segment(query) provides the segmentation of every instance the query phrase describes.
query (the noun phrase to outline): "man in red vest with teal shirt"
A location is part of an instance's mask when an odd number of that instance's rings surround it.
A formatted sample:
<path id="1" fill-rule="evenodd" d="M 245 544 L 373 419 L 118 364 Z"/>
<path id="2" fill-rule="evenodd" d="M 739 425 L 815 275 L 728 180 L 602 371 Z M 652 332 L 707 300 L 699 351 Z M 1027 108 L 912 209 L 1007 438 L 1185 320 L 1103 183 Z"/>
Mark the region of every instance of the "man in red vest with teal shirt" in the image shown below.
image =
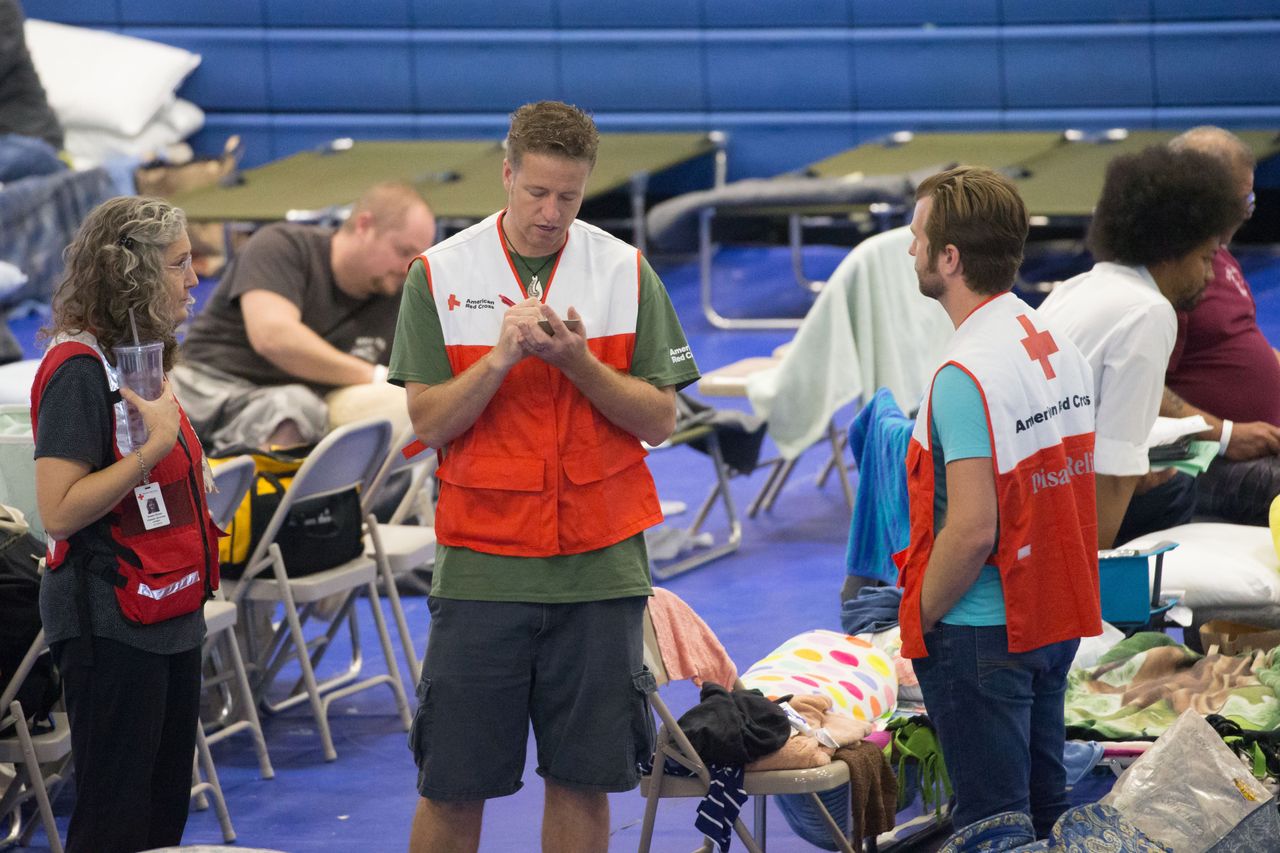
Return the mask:
<path id="1" fill-rule="evenodd" d="M 1067 337 L 1011 292 L 1029 226 L 1025 207 L 1011 181 L 989 170 L 961 167 L 929 177 L 917 189 L 911 249 L 922 294 L 938 300 L 957 328 L 920 409 L 907 456 L 910 523 L 910 545 L 896 556 L 904 594 L 900 612 L 904 656 L 912 658 L 928 712 L 935 725 L 956 798 L 952 816 L 957 828 L 1003 812 L 1025 812 L 1043 838 L 1066 807 L 1063 755 L 1065 678 L 1081 637 L 1101 633 L 1096 540 L 1093 384 L 1089 364 Z"/>

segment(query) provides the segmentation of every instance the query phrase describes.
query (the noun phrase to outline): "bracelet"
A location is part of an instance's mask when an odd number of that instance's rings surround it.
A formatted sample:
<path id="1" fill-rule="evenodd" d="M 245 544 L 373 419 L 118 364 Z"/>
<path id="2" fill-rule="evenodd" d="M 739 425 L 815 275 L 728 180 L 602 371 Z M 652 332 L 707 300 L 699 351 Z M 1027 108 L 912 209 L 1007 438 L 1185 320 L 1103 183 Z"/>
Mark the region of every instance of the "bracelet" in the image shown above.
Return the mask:
<path id="1" fill-rule="evenodd" d="M 1233 427 L 1233 422 L 1228 419 L 1222 419 L 1221 433 L 1219 441 L 1219 448 L 1217 454 L 1220 457 L 1225 457 L 1232 433 Z"/>
<path id="2" fill-rule="evenodd" d="M 387 380 L 389 374 L 389 370 L 387 366 L 380 364 L 373 364 L 373 377 L 370 384 L 376 384 L 384 382 Z"/>
<path id="3" fill-rule="evenodd" d="M 144 460 L 141 450 L 137 448 L 135 448 L 134 452 L 137 458 L 141 471 L 141 480 L 143 484 L 149 483 L 149 470 Z"/>

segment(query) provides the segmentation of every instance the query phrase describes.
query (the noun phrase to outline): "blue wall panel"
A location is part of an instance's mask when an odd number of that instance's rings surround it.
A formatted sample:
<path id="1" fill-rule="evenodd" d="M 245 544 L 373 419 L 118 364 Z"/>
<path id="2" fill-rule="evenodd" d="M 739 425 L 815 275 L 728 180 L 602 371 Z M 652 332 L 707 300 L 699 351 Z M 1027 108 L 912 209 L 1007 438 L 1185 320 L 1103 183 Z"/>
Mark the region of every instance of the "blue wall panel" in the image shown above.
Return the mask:
<path id="1" fill-rule="evenodd" d="M 715 126 L 727 131 L 729 140 L 728 177 L 732 180 L 798 170 L 809 164 L 852 146 L 855 138 L 853 113 L 844 113 L 799 115 L 791 113 L 733 114 L 719 116 Z M 797 120 L 802 124 L 798 133 Z"/>
<path id="2" fill-rule="evenodd" d="M 410 0 L 414 26 L 438 30 L 456 27 L 489 29 L 503 27 L 523 29 L 552 28 L 556 23 L 555 0 L 469 0 L 462 2 L 455 0 Z"/>
<path id="3" fill-rule="evenodd" d="M 1276 0 L 1214 0 L 1210 3 L 1203 0 L 1153 0 L 1153 16 L 1156 21 L 1194 20 L 1205 21 L 1216 21 L 1234 19 L 1275 19 L 1280 12 L 1277 8 Z"/>
<path id="4" fill-rule="evenodd" d="M 21 0 L 21 7 L 25 17 L 83 26 L 118 25 L 121 20 L 118 0 Z"/>
<path id="5" fill-rule="evenodd" d="M 1275 104 L 1280 93 L 1280 21 L 1230 24 L 1162 24 L 1155 27 L 1154 42 L 1157 103 L 1168 106 L 1192 105 Z M 1208 57 L 1219 57 L 1223 61 L 1208 61 Z"/>
<path id="6" fill-rule="evenodd" d="M 708 107 L 712 110 L 750 110 L 773 109 L 784 106 L 792 110 L 849 110 L 853 107 L 852 54 L 847 31 L 770 31 L 757 32 L 708 33 L 706 44 Z"/>
<path id="7" fill-rule="evenodd" d="M 558 25 L 565 28 L 655 28 L 672 29 L 698 27 L 702 25 L 702 13 L 700 0 L 657 0 L 653 2 L 603 2 L 599 0 L 558 0 Z"/>
<path id="8" fill-rule="evenodd" d="M 353 31 L 346 34 L 324 30 L 273 30 L 268 33 L 268 87 L 272 109 L 279 111 L 354 111 L 359 112 L 412 111 L 414 100 L 411 52 L 408 32 L 401 31 Z"/>
<path id="9" fill-rule="evenodd" d="M 1155 126 L 1186 128 L 1199 124 L 1213 124 L 1234 129 L 1274 130 L 1280 127 L 1280 105 L 1271 104 L 1262 106 L 1228 106 L 1160 107 L 1155 110 Z M 1276 165 L 1280 165 L 1279 157 Z"/>
<path id="10" fill-rule="evenodd" d="M 1009 110 L 1004 112 L 998 127 L 1008 130 L 1058 130 L 1075 129 L 1090 132 L 1096 132 L 1114 128 L 1149 129 L 1155 126 L 1154 121 L 1155 110 L 1147 108 L 1088 108 L 1068 109 L 1056 108 L 1052 109 Z"/>
<path id="11" fill-rule="evenodd" d="M 279 158 L 301 150 L 325 148 L 335 139 L 345 137 L 370 140 L 394 140 L 418 138 L 418 124 L 410 114 L 372 116 L 360 114 L 333 114 L 294 115 L 282 114 L 274 116 L 272 120 L 274 157 Z"/>
<path id="12" fill-rule="evenodd" d="M 1151 0 L 1068 0 L 1002 0 L 1002 23 L 1008 24 L 1103 23 L 1141 23 L 1151 20 Z"/>
<path id="13" fill-rule="evenodd" d="M 412 22 L 409 0 L 376 0 L 372 2 L 353 2 L 349 0 L 265 0 L 267 24 L 278 27 L 332 27 L 347 28 L 392 27 L 408 28 Z"/>
<path id="14" fill-rule="evenodd" d="M 177 27 L 219 26 L 260 27 L 264 24 L 263 0 L 222 0 L 205 3 L 176 3 L 171 0 L 118 0 L 121 21 L 131 25 L 169 25 Z"/>
<path id="15" fill-rule="evenodd" d="M 855 102 L 858 109 L 967 109 L 998 108 L 1003 101 L 998 58 L 998 30 L 994 28 L 956 28 L 927 30 L 860 30 L 855 32 L 853 41 Z"/>
<path id="16" fill-rule="evenodd" d="M 720 28 L 761 27 L 791 28 L 796 27 L 828 27 L 845 28 L 851 24 L 851 12 L 849 0 L 794 0 L 790 2 L 779 2 L 775 0 L 704 0 L 703 25 L 709 30 Z"/>
<path id="17" fill-rule="evenodd" d="M 506 111 L 498 113 L 472 114 L 437 113 L 414 115 L 418 137 L 438 139 L 474 139 L 502 141 L 505 137 L 510 117 Z"/>
<path id="18" fill-rule="evenodd" d="M 631 33 L 606 32 L 592 33 L 561 32 L 561 94 L 564 99 L 593 111 L 671 110 L 700 110 L 705 108 L 704 62 L 700 35 L 697 31 L 655 32 Z"/>
<path id="19" fill-rule="evenodd" d="M 266 38 L 266 31 L 257 29 L 137 28 L 125 30 L 126 34 L 179 47 L 200 54 L 201 61 L 179 90 L 179 95 L 207 110 L 253 111 L 269 109 Z"/>
<path id="20" fill-rule="evenodd" d="M 906 130 L 917 132 L 944 131 L 975 131 L 997 127 L 1002 113 L 997 110 L 965 110 L 939 111 L 885 110 L 881 111 L 859 111 L 856 115 L 855 144 L 874 139 L 878 139 L 899 131 Z"/>
<path id="21" fill-rule="evenodd" d="M 508 31 L 486 31 L 480 39 L 460 38 L 457 33 L 415 33 L 412 39 L 415 82 L 415 109 L 430 111 L 510 111 L 526 101 L 557 98 L 559 93 L 558 47 L 554 34 L 549 31 L 512 32 Z M 502 73 L 493 73 L 496 65 Z"/>
<path id="22" fill-rule="evenodd" d="M 1007 108 L 1153 106 L 1154 90 L 1152 75 L 1151 30 L 1149 25 L 1091 26 L 1072 27 L 1007 27 L 1002 30 L 1006 103 Z"/>
<path id="23" fill-rule="evenodd" d="M 1000 22 L 1000 0 L 910 0 L 852 0 L 852 22 L 857 27 L 888 26 L 979 25 L 994 25 Z"/>
<path id="24" fill-rule="evenodd" d="M 1211 121 L 1235 127 L 1275 126 L 1280 116 L 1280 0 L 915 0 L 674 0 L 645 4 L 606 0 L 382 0 L 366 5 L 344 0 L 24 0 L 29 16 L 139 35 L 199 52 L 204 60 L 179 92 L 206 110 L 208 125 L 193 142 L 209 154 L 235 129 L 246 134 L 247 162 L 280 156 L 338 135 L 425 138 L 502 137 L 510 110 L 529 99 L 562 98 L 591 109 L 603 129 L 728 129 L 733 175 L 768 175 L 818 159 L 867 135 L 901 129 L 1081 128 L 1178 126 Z"/>

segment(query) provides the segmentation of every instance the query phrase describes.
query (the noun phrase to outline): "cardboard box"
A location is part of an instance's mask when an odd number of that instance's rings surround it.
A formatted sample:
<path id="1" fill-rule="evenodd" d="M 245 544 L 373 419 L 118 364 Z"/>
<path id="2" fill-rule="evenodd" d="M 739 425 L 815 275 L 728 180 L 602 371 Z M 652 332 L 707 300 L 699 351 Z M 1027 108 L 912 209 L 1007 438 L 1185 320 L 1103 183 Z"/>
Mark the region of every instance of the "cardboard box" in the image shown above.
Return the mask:
<path id="1" fill-rule="evenodd" d="M 1267 628 L 1224 620 L 1213 620 L 1200 626 L 1200 637 L 1203 649 L 1207 652 L 1211 646 L 1216 645 L 1221 653 L 1227 655 L 1236 655 L 1258 650 L 1268 651 L 1280 645 L 1280 630 Z"/>

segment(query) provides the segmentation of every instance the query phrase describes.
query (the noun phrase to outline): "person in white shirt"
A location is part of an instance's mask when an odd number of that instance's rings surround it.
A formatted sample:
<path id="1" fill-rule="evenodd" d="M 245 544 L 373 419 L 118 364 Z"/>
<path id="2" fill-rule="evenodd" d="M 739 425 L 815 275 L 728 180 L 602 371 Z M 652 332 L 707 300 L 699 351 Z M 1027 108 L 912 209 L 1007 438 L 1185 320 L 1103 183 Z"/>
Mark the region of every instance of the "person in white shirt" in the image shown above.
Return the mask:
<path id="1" fill-rule="evenodd" d="M 1041 312 L 1067 333 L 1089 361 L 1094 375 L 1097 420 L 1095 457 L 1100 548 L 1189 520 L 1195 506 L 1194 480 L 1171 470 L 1150 472 L 1145 441 L 1158 414 L 1164 386 L 1164 374 L 1177 332 L 1175 309 L 1188 310 L 1197 304 L 1213 275 L 1213 260 L 1223 233 L 1238 216 L 1238 203 L 1222 162 L 1199 152 L 1154 146 L 1137 153 L 1118 156 L 1110 164 L 1087 238 L 1097 264 L 1089 271 L 1058 285 L 1041 306 Z"/>

